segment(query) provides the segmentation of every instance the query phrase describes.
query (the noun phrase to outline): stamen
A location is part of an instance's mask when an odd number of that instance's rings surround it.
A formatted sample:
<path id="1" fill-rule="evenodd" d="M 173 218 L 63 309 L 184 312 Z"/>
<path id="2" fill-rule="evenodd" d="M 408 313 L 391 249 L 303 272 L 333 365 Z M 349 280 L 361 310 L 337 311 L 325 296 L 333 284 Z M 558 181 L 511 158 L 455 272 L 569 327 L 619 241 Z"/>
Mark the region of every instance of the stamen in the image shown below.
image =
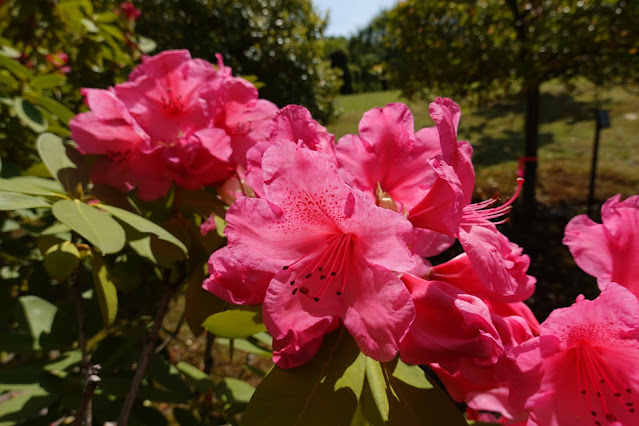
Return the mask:
<path id="1" fill-rule="evenodd" d="M 496 225 L 507 222 L 507 219 L 496 222 L 492 222 L 491 219 L 495 219 L 501 217 L 509 212 L 512 208 L 512 204 L 520 194 L 524 180 L 518 177 L 517 182 L 518 185 L 515 193 L 510 199 L 500 206 L 489 208 L 492 205 L 497 202 L 500 196 L 496 195 L 487 200 L 464 206 L 462 219 L 459 225 L 465 225 L 469 226 L 474 225 L 487 225 L 489 224 Z"/>

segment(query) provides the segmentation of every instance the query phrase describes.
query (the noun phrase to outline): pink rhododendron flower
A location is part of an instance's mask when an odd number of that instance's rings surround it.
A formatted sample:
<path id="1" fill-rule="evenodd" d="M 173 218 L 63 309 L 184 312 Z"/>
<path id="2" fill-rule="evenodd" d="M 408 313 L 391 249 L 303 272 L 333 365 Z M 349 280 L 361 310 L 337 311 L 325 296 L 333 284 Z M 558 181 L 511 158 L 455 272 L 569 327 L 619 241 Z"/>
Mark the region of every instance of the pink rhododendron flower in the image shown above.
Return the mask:
<path id="1" fill-rule="evenodd" d="M 334 144 L 334 135 L 331 134 L 311 116 L 310 112 L 305 107 L 298 105 L 288 105 L 279 111 L 271 123 L 269 135 L 266 141 L 258 143 L 247 152 L 248 167 L 246 180 L 257 195 L 261 196 L 263 192 L 262 157 L 267 148 L 275 142 L 283 140 L 287 141 L 300 142 L 303 147 L 326 154 L 334 158 L 335 153 Z"/>
<path id="2" fill-rule="evenodd" d="M 615 282 L 628 288 L 635 296 L 639 297 L 639 262 L 633 259 L 639 252 L 639 195 L 632 196 L 621 202 L 619 194 L 606 201 L 602 207 L 602 224 L 595 223 L 585 215 L 580 215 L 573 218 L 566 227 L 563 243 L 567 245 L 578 266 L 589 274 L 596 277 L 600 289 L 604 290 L 610 282 Z"/>
<path id="3" fill-rule="evenodd" d="M 475 175 L 471 161 L 472 149 L 467 141 L 457 141 L 457 130 L 460 114 L 459 107 L 449 99 L 437 98 L 430 106 L 430 114 L 436 124 L 436 131 L 430 131 L 430 137 L 440 144 L 441 154 L 429 160 L 437 176 L 435 182 L 424 198 L 409 211 L 408 218 L 415 227 L 428 229 L 452 236 L 459 240 L 468 258 L 459 258 L 454 261 L 454 268 L 458 271 L 469 265 L 474 273 L 470 284 L 480 294 L 486 297 L 488 293 L 500 297 L 505 302 L 523 301 L 534 292 L 535 278 L 526 274 L 530 262 L 528 256 L 522 254 L 522 250 L 499 232 L 495 226 L 502 222 L 491 222 L 508 212 L 512 203 L 519 193 L 523 180 L 518 180 L 517 192 L 509 201 L 498 207 L 490 207 L 497 201 L 495 197 L 489 200 L 474 204 L 470 204 Z M 443 265 L 440 269 L 443 274 Z"/>
<path id="4" fill-rule="evenodd" d="M 466 293 L 446 283 L 435 281 L 428 281 L 405 273 L 401 278 L 409 291 L 414 302 L 416 311 L 415 320 L 402 340 L 400 346 L 401 359 L 410 364 L 448 363 L 453 371 L 461 358 L 473 358 L 486 365 L 493 365 L 503 351 L 503 346 L 491 318 L 490 311 L 480 298 Z"/>
<path id="5" fill-rule="evenodd" d="M 572 307 L 554 310 L 540 328 L 540 336 L 523 343 L 514 349 L 511 356 L 514 361 L 514 368 L 510 373 L 510 405 L 530 411 L 529 425 L 639 425 L 639 415 L 636 411 L 637 395 L 639 388 L 639 300 L 625 288 L 611 282 L 596 300 L 590 301 L 580 296 Z"/>
<path id="6" fill-rule="evenodd" d="M 209 260 L 209 272 L 210 276 L 204 281 L 203 288 L 223 299 L 235 304 L 241 304 L 256 305 L 262 303 L 264 299 L 268 285 L 274 275 L 273 273 L 264 271 L 257 270 L 253 268 L 248 268 L 234 258 L 230 253 L 228 247 L 223 247 L 212 254 Z"/>
<path id="7" fill-rule="evenodd" d="M 236 166 L 234 146 L 238 143 L 244 151 L 248 142 L 256 143 L 251 128 L 239 130 L 241 120 L 249 121 L 258 113 L 265 119 L 274 115 L 277 107 L 267 101 L 258 101 L 256 89 L 246 81 L 232 77 L 221 62 L 219 71 L 206 61 L 191 58 L 187 50 L 166 51 L 147 59 L 131 73 L 130 80 L 107 90 L 85 89 L 86 102 L 92 111 L 80 114 L 69 122 L 73 137 L 82 153 L 101 155 L 91 177 L 95 183 L 106 183 L 124 190 L 137 188 L 140 199 L 154 199 L 166 194 L 173 183 L 191 190 L 204 186 L 221 183 L 230 176 Z"/>
<path id="8" fill-rule="evenodd" d="M 343 322 L 365 354 L 381 361 L 390 361 L 396 354 L 399 341 L 414 318 L 414 307 L 407 289 L 395 273 L 412 269 L 415 265 L 408 248 L 411 226 L 402 214 L 378 207 L 363 193 L 348 186 L 339 176 L 333 159 L 329 156 L 283 140 L 274 144 L 265 151 L 262 162 L 264 193 L 262 198 L 245 197 L 237 200 L 228 211 L 226 232 L 229 252 L 242 267 L 274 273 L 264 298 L 263 319 L 274 339 L 274 360 L 281 368 L 290 368 L 308 361 L 318 350 L 325 335 Z M 233 286 L 230 281 L 228 291 L 234 294 L 246 291 L 240 282 Z"/>
<path id="9" fill-rule="evenodd" d="M 382 108 L 374 108 L 365 113 L 359 123 L 359 135 L 348 134 L 339 140 L 336 149 L 340 173 L 349 184 L 365 192 L 381 206 L 401 212 L 408 212 L 429 193 L 436 181 L 437 174 L 429 164 L 430 159 L 441 153 L 441 146 L 433 136 L 434 128 L 423 128 L 415 134 L 413 115 L 404 103 L 391 103 Z M 455 241 L 451 237 L 426 229 L 415 229 L 411 249 L 422 256 L 427 257 L 438 254 L 449 247 Z"/>
<path id="10" fill-rule="evenodd" d="M 126 2 L 122 2 L 119 7 L 119 12 L 123 13 L 126 18 L 130 20 L 136 21 L 138 20 L 141 13 L 140 9 L 136 9 L 132 1 L 128 1 Z"/>

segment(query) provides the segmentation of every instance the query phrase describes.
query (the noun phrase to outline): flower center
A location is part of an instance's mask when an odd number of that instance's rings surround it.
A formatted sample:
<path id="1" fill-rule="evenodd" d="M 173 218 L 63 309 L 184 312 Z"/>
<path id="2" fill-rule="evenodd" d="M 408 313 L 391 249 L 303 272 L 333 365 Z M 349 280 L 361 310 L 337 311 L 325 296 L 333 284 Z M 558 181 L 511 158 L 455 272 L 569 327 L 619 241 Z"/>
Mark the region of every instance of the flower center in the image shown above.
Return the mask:
<path id="1" fill-rule="evenodd" d="M 515 194 L 505 203 L 497 207 L 490 207 L 499 200 L 498 194 L 485 201 L 464 206 L 462 219 L 460 225 L 465 225 L 469 226 L 476 225 L 496 225 L 507 222 L 508 218 L 497 222 L 492 222 L 492 220 L 500 217 L 508 213 L 512 208 L 512 204 L 521 192 L 524 179 L 518 177 L 517 182 L 518 185 Z"/>
<path id="2" fill-rule="evenodd" d="M 352 250 L 353 234 L 332 234 L 323 243 L 291 264 L 283 267 L 283 270 L 293 269 L 289 284 L 294 287 L 291 294 L 299 293 L 311 298 L 318 303 L 335 280 L 342 281 L 336 293 L 337 297 L 343 294 L 346 282 L 346 271 Z"/>
<path id="3" fill-rule="evenodd" d="M 618 417 L 614 414 L 621 408 L 634 415 L 635 411 L 634 402 L 632 398 L 632 390 L 619 376 L 602 357 L 599 350 L 587 342 L 581 342 L 575 347 L 576 353 L 577 383 L 579 392 L 585 399 L 589 410 L 594 420 L 594 424 L 598 426 L 602 425 L 601 419 L 607 422 L 616 422 Z"/>
<path id="4" fill-rule="evenodd" d="M 163 109 L 170 113 L 174 115 L 179 113 L 183 111 L 184 105 L 182 96 L 180 95 L 175 96 L 173 89 L 170 85 L 166 89 L 166 97 L 164 96 L 161 97 Z"/>

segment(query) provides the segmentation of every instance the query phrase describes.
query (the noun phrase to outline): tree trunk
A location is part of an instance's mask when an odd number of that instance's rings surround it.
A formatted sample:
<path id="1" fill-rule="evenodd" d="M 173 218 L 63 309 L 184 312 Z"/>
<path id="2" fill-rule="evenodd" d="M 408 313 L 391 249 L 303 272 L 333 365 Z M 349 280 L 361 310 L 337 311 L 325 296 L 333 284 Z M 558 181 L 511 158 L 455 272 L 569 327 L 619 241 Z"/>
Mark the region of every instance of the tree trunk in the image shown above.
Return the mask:
<path id="1" fill-rule="evenodd" d="M 525 94 L 526 101 L 525 118 L 525 148 L 524 177 L 525 181 L 523 187 L 523 217 L 530 220 L 535 217 L 536 207 L 536 198 L 535 194 L 537 173 L 537 157 L 539 137 L 540 88 L 538 82 L 534 82 L 526 85 Z"/>

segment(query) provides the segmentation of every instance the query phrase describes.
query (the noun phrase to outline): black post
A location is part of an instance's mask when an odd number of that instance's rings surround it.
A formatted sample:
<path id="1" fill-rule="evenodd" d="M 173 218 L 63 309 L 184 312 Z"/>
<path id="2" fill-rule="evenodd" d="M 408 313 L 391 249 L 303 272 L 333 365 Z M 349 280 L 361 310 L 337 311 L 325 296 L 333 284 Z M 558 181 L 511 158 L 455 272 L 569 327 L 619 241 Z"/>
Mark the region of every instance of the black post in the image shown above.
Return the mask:
<path id="1" fill-rule="evenodd" d="M 596 173 L 596 168 L 598 156 L 598 151 L 601 128 L 610 127 L 610 123 L 608 113 L 608 111 L 602 110 L 596 110 L 595 113 L 596 126 L 595 137 L 593 148 L 591 171 L 589 187 L 589 192 L 587 208 L 587 215 L 592 218 L 592 210 L 594 202 L 594 197 Z"/>

